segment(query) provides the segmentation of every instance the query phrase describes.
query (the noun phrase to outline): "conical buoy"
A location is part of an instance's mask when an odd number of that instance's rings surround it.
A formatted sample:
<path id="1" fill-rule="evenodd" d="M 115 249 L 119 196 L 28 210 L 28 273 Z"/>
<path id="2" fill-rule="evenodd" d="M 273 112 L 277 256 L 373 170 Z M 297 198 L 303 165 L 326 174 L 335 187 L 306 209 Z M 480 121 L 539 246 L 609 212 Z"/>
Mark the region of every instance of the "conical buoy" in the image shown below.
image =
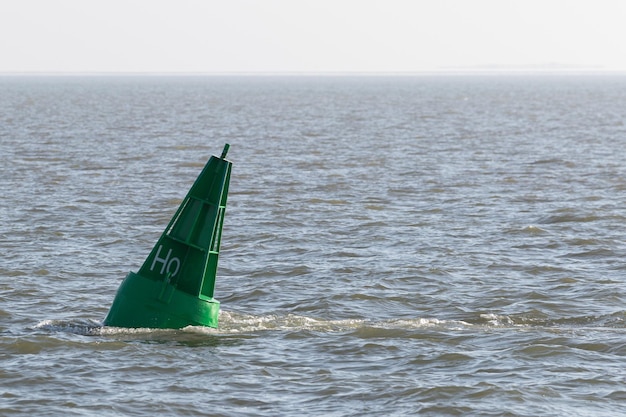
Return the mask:
<path id="1" fill-rule="evenodd" d="M 226 143 L 220 159 L 212 155 L 137 274 L 131 271 L 120 286 L 109 312 L 104 321 L 105 326 L 136 328 L 180 328 L 191 325 L 218 327 L 219 301 L 213 298 L 222 228 L 226 205 L 232 163 L 225 159 L 229 147 Z"/>

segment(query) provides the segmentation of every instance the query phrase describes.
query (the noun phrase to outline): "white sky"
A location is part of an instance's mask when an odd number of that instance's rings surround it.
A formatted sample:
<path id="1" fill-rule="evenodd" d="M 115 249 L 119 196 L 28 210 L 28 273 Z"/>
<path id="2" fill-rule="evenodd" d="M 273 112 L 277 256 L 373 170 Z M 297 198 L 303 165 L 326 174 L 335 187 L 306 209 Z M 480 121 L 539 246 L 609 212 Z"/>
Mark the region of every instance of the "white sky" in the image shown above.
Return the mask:
<path id="1" fill-rule="evenodd" d="M 399 72 L 435 71 L 443 69 L 558 67 L 626 71 L 626 1 L 621 0 L 215 0 L 0 0 L 0 72 L 193 72 L 210 73 L 249 72 Z"/>

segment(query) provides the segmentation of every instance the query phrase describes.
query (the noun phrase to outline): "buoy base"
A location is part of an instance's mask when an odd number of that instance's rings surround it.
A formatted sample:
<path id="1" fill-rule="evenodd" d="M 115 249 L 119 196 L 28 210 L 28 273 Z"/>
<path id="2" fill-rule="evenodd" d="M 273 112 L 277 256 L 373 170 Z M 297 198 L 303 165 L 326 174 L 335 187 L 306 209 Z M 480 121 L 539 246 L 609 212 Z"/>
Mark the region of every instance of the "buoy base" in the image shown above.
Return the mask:
<path id="1" fill-rule="evenodd" d="M 202 296 L 195 296 L 179 290 L 168 282 L 158 281 L 130 272 L 120 286 L 109 312 L 104 321 L 105 326 L 132 328 L 182 328 L 188 326 L 204 326 L 217 328 L 220 302 L 214 299 Z"/>

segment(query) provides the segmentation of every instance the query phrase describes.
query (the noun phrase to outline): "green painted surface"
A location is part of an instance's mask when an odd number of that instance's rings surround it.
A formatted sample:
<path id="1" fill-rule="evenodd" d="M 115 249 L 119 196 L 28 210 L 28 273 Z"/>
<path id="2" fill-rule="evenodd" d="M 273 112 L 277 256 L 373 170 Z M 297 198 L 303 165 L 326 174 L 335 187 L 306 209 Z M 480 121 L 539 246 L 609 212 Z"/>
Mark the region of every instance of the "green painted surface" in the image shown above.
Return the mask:
<path id="1" fill-rule="evenodd" d="M 213 298 L 222 230 L 232 163 L 224 159 L 229 147 L 227 143 L 220 158 L 212 156 L 207 163 L 142 266 L 137 273 L 130 272 L 119 288 L 116 297 L 104 322 L 106 326 L 125 327 L 179 328 L 191 325 L 218 327 L 219 302 Z"/>

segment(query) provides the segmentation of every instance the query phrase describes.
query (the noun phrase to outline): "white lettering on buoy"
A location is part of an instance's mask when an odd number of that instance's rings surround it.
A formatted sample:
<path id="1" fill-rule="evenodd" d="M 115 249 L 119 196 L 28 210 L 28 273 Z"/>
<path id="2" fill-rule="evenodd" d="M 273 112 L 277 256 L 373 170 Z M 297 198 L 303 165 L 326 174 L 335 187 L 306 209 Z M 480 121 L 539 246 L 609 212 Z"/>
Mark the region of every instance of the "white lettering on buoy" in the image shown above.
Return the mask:
<path id="1" fill-rule="evenodd" d="M 165 258 L 159 257 L 163 245 L 160 245 L 151 266 L 150 270 L 153 270 L 157 262 L 161 263 L 161 269 L 159 273 L 162 275 L 167 272 L 172 277 L 176 276 L 179 270 L 180 266 L 180 262 L 179 258 L 175 257 L 170 258 L 172 251 L 170 247 Z"/>

